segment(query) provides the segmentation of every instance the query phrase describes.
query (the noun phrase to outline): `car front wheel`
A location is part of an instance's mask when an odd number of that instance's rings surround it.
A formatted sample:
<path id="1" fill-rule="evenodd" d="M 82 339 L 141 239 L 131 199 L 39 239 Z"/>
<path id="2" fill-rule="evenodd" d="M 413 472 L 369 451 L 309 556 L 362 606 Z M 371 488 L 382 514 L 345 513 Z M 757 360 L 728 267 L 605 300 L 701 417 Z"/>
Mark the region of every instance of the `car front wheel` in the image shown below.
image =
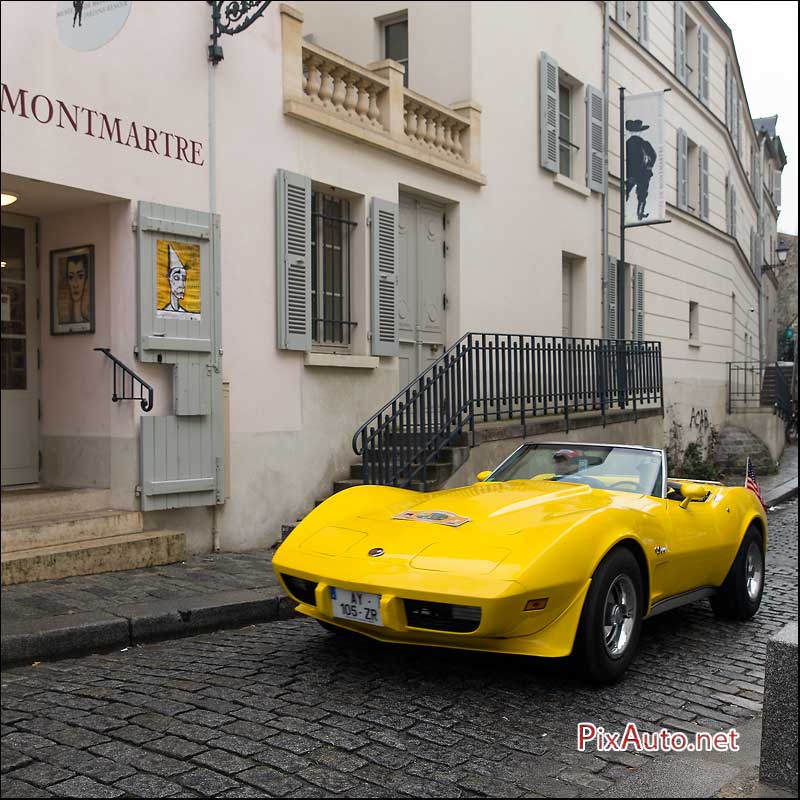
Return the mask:
<path id="1" fill-rule="evenodd" d="M 599 683 L 612 683 L 620 679 L 634 658 L 640 635 L 644 602 L 643 597 L 641 570 L 635 557 L 627 548 L 620 547 L 610 553 L 600 564 L 594 574 L 584 605 L 573 653 L 573 658 L 579 671 L 591 681 Z"/>

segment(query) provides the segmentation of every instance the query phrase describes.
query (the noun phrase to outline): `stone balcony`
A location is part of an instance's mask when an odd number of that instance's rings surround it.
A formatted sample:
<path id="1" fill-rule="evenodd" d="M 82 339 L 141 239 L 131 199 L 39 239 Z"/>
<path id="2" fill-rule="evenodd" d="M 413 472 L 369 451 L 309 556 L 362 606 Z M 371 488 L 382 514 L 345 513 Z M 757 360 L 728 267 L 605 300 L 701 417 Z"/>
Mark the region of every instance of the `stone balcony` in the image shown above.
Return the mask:
<path id="1" fill-rule="evenodd" d="M 283 3 L 281 7 L 282 35 L 284 114 L 302 120 L 480 185 L 487 182 L 480 169 L 480 106 L 471 102 L 460 102 L 447 107 L 403 87 L 404 66 L 390 59 L 363 66 L 302 39 L 303 13 Z"/>

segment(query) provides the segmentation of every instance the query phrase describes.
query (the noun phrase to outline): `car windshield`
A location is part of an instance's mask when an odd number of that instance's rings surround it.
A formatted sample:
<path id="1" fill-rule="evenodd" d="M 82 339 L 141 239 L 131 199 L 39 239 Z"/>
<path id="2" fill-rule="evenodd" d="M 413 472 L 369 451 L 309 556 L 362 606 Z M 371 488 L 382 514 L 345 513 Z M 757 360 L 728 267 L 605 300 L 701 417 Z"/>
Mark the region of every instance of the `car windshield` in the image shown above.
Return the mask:
<path id="1" fill-rule="evenodd" d="M 662 453 L 657 450 L 608 445 L 560 444 L 530 444 L 520 448 L 498 467 L 487 480 L 492 482 L 525 479 L 547 480 L 583 484 L 602 489 L 662 497 Z"/>

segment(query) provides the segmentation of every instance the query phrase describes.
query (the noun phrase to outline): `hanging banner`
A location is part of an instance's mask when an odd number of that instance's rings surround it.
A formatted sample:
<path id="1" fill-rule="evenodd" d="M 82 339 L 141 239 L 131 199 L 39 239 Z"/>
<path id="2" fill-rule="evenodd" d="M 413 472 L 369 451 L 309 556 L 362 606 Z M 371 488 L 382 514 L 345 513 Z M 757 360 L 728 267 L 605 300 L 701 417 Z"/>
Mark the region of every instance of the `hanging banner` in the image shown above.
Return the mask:
<path id="1" fill-rule="evenodd" d="M 626 227 L 666 222 L 664 179 L 664 91 L 625 96 L 625 124 L 626 196 L 625 219 Z"/>

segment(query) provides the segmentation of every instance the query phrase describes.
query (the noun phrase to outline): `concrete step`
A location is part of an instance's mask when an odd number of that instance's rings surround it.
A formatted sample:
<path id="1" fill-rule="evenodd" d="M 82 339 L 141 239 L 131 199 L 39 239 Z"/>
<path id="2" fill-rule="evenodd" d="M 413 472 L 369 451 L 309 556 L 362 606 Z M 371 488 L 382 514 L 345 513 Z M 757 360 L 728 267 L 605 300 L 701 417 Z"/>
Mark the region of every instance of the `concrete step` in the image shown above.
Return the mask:
<path id="1" fill-rule="evenodd" d="M 33 518 L 20 523 L 3 524 L 0 552 L 7 553 L 23 550 L 81 542 L 142 531 L 142 516 L 140 512 L 121 511 L 110 509 L 66 516 Z"/>
<path id="2" fill-rule="evenodd" d="M 0 517 L 3 526 L 25 522 L 26 520 L 80 514 L 108 509 L 110 505 L 110 490 L 93 488 L 77 489 L 59 489 L 37 488 L 35 489 L 3 490 L 2 495 L 1 512 Z"/>
<path id="3" fill-rule="evenodd" d="M 185 559 L 185 534 L 177 531 L 162 530 L 126 534 L 94 539 L 90 541 L 35 548 L 2 554 L 2 586 L 42 580 L 139 568 L 178 562 Z"/>

